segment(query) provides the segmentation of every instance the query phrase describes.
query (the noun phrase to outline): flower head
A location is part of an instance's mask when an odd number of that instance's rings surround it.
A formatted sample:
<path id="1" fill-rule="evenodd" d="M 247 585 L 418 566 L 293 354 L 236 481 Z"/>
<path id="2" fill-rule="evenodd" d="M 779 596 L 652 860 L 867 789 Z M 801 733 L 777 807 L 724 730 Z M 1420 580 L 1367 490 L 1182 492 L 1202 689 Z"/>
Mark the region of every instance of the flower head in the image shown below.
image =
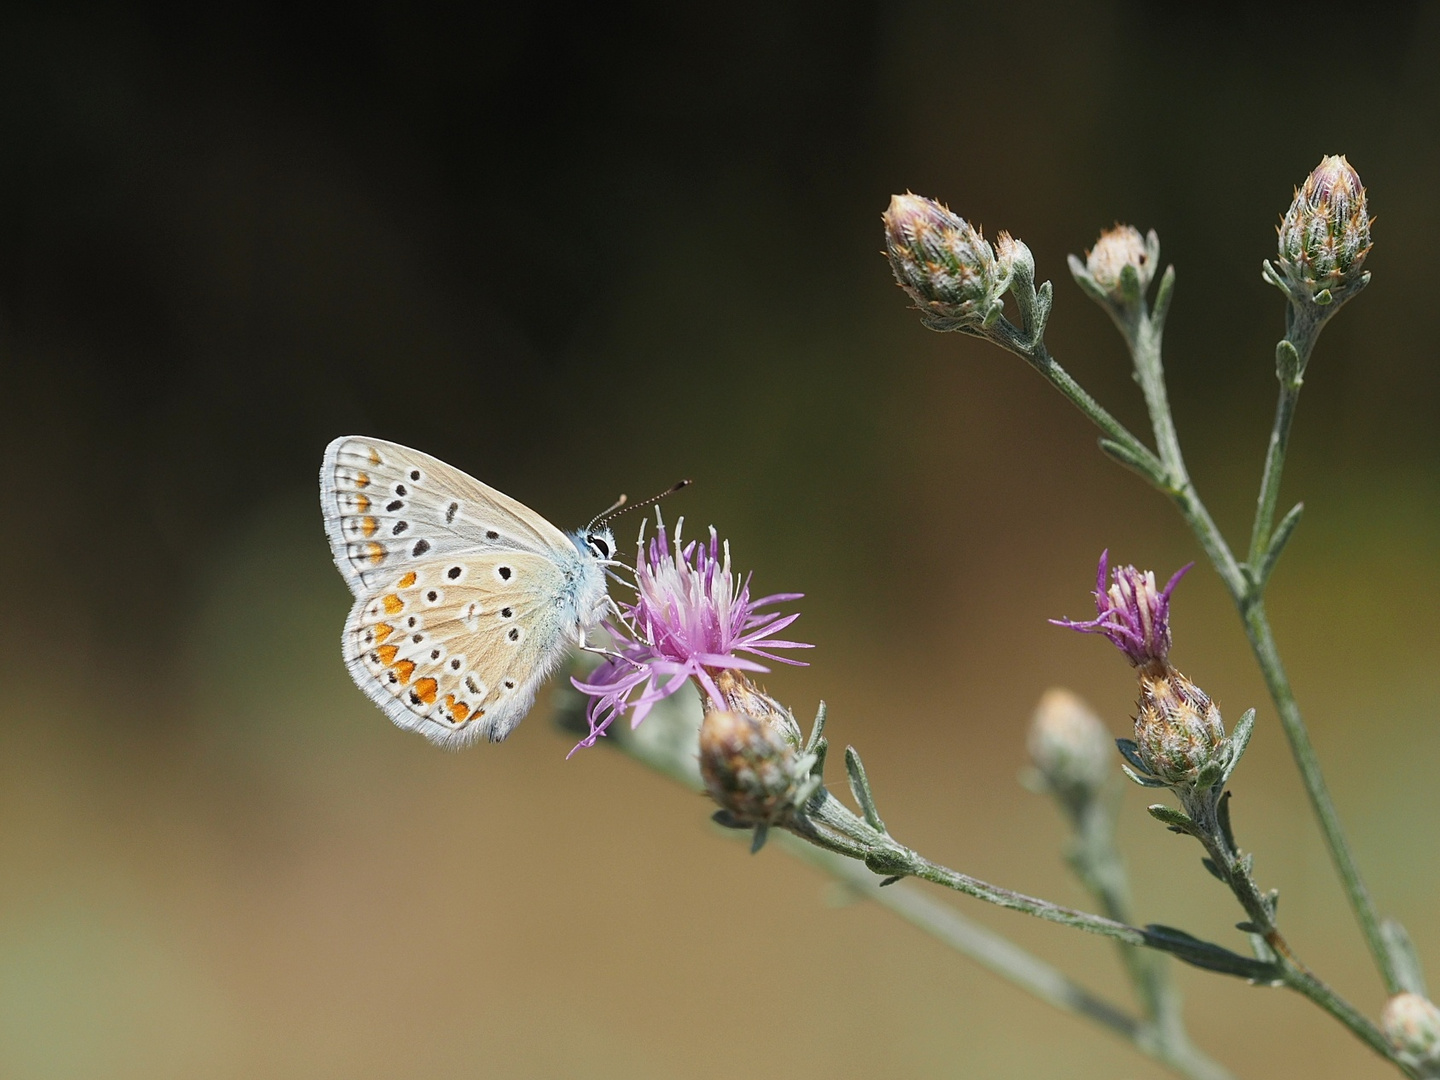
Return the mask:
<path id="1" fill-rule="evenodd" d="M 1001 297 L 1011 283 L 1014 243 L 1002 233 L 999 256 L 978 230 L 937 201 L 906 193 L 893 196 L 884 218 L 887 252 L 897 283 L 912 297 L 926 327 L 941 331 L 979 328 L 991 325 L 1001 312 Z"/>
<path id="2" fill-rule="evenodd" d="M 1418 994 L 1406 992 L 1395 995 L 1389 999 L 1382 1013 L 1381 1024 L 1387 1039 L 1393 1047 L 1415 1065 L 1433 1065 L 1440 1060 L 1440 1010 L 1426 998 Z"/>
<path id="3" fill-rule="evenodd" d="M 699 734 L 699 767 L 707 791 L 727 815 L 731 826 L 768 826 L 782 821 L 797 810 L 819 782 L 810 776 L 816 757 L 802 751 L 798 726 L 790 712 L 748 681 L 745 675 L 728 670 L 720 672 L 716 680 L 725 705 L 708 700 Z"/>
<path id="4" fill-rule="evenodd" d="M 1194 564 L 1187 564 L 1172 576 L 1163 590 L 1158 589 L 1153 571 L 1140 572 L 1133 565 L 1115 568 L 1110 586 L 1106 588 L 1108 549 L 1100 556 L 1095 593 L 1097 617 L 1090 621 L 1051 620 L 1054 624 L 1088 633 L 1102 633 L 1123 652 L 1134 666 L 1166 665 L 1171 644 L 1169 620 L 1169 603 L 1171 594 L 1181 578 Z"/>
<path id="5" fill-rule="evenodd" d="M 1073 813 L 1079 814 L 1103 787 L 1110 773 L 1113 742 L 1103 724 L 1081 698 L 1065 689 L 1052 688 L 1043 695 L 1036 709 L 1027 740 L 1029 753 L 1046 789 Z"/>
<path id="6" fill-rule="evenodd" d="M 770 649 L 810 648 L 808 644 L 774 637 L 800 616 L 760 610 L 803 594 L 785 593 L 751 599 L 749 578 L 732 573 L 728 542 L 721 544 L 712 526 L 707 542 L 682 542 L 683 518 L 677 524 L 673 545 L 657 512 L 658 531 L 646 546 L 642 525 L 635 577 L 636 602 L 618 604 L 620 617 L 605 624 L 615 643 L 615 653 L 584 681 L 575 678 L 574 685 L 592 698 L 588 712 L 590 733 L 579 745 L 590 747 L 617 717 L 630 710 L 632 727 L 637 726 L 657 702 L 677 691 L 692 677 L 712 703 L 723 709 L 731 708 L 716 679 L 724 671 L 769 671 L 753 657 L 797 665 L 803 662 L 776 655 Z"/>
<path id="7" fill-rule="evenodd" d="M 1158 240 L 1152 231 L 1149 243 L 1134 226 L 1118 224 L 1101 234 L 1093 248 L 1087 252 L 1085 268 L 1098 286 L 1117 301 L 1123 301 L 1123 273 L 1127 267 L 1134 268 L 1142 295 L 1152 279 L 1158 254 Z"/>
<path id="8" fill-rule="evenodd" d="M 1218 708 L 1203 690 L 1174 668 L 1165 665 L 1142 668 L 1139 672 L 1139 697 L 1134 729 L 1138 755 L 1148 774 L 1179 790 L 1198 784 L 1207 768 L 1214 763 L 1223 764 L 1228 750 L 1222 718 Z"/>
<path id="9" fill-rule="evenodd" d="M 1326 156 L 1298 190 L 1278 229 L 1278 266 L 1291 292 L 1324 304 L 1332 298 L 1326 293 L 1354 283 L 1362 276 L 1362 264 L 1371 247 L 1370 220 L 1366 195 L 1357 173 L 1342 156 Z"/>

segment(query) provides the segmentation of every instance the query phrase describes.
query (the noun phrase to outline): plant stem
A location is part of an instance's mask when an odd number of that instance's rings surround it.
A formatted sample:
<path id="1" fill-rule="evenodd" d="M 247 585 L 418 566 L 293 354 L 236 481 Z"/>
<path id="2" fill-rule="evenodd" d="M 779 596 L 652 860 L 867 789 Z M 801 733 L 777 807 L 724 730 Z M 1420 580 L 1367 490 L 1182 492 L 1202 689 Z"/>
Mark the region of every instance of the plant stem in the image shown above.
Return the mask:
<path id="1" fill-rule="evenodd" d="M 1381 924 L 1346 839 L 1295 697 L 1279 657 L 1263 604 L 1263 582 L 1256 582 L 1239 564 L 1186 472 L 1165 390 L 1159 331 L 1143 313 L 1125 334 L 1154 427 L 1163 473 L 1141 473 L 1158 490 L 1172 499 L 1232 596 L 1284 730 L 1327 847 L 1353 911 L 1389 993 L 1397 993 L 1404 986 L 1381 931 Z M 1261 538 L 1260 552 L 1268 545 L 1303 367 L 1319 327 L 1292 327 L 1287 339 L 1300 360 L 1292 377 L 1281 379 L 1281 396 L 1271 440 L 1252 539 Z M 1314 1000 L 1385 1057 L 1395 1062 L 1392 1052 L 1374 1025 L 1302 967 L 1294 974 L 1287 962 L 1285 983 Z M 1040 342 L 1025 357 L 1111 438 L 1129 447 L 1137 441 L 1067 375 Z M 1252 568 L 1262 556 L 1252 555 Z"/>
<path id="2" fill-rule="evenodd" d="M 1136 334 L 1126 335 L 1165 463 L 1177 481 L 1170 494 L 1231 593 L 1273 701 L 1342 886 L 1389 993 L 1397 993 L 1402 985 L 1380 928 L 1379 919 L 1349 847 L 1295 697 L 1278 654 L 1263 603 L 1264 582 L 1255 577 L 1269 545 L 1291 427 L 1302 382 L 1300 377 L 1319 331 L 1319 325 L 1294 319 L 1280 350 L 1291 350 L 1291 364 L 1281 365 L 1279 398 L 1252 533 L 1248 575 L 1242 570 L 1185 471 L 1165 390 L 1160 336 L 1148 317 L 1141 313 Z"/>
<path id="3" fill-rule="evenodd" d="M 1209 793 L 1178 791 L 1191 823 L 1185 828 L 1205 847 L 1211 863 L 1229 887 L 1247 915 L 1250 931 L 1259 937 L 1274 955 L 1279 981 L 1312 1000 L 1349 1029 L 1376 1052 L 1411 1076 L 1417 1075 L 1396 1054 L 1378 1027 L 1311 972 L 1294 954 L 1275 922 L 1275 896 L 1265 897 L 1251 873 L 1251 862 L 1236 849 L 1228 827 L 1223 804 L 1228 795 L 1217 800 L 1218 786 Z"/>
<path id="4" fill-rule="evenodd" d="M 1071 802 L 1059 797 L 1057 802 L 1070 818 L 1074 833 L 1068 856 L 1069 863 L 1087 890 L 1095 897 L 1105 915 L 1120 922 L 1131 923 L 1129 887 L 1124 862 L 1114 839 L 1120 792 L 1113 779 L 1105 788 L 1082 801 Z M 1179 1048 L 1190 1044 L 1184 1027 L 1179 998 L 1170 979 L 1166 960 L 1157 954 L 1117 942 L 1117 949 L 1138 1000 L 1160 1039 Z"/>
<path id="5" fill-rule="evenodd" d="M 1122 424 L 1089 395 L 1051 356 L 1042 341 L 1027 351 L 1018 351 L 1020 355 L 1078 408 L 1112 440 L 1124 447 L 1147 467 L 1147 479 L 1158 485 L 1163 483 L 1165 469 L 1160 459 Z"/>
<path id="6" fill-rule="evenodd" d="M 1248 637 L 1300 772 L 1338 875 L 1389 994 L 1401 992 L 1403 984 L 1381 930 L 1381 923 L 1344 834 L 1297 703 L 1277 651 L 1262 599 L 1257 597 L 1247 607 L 1238 600 Z"/>
<path id="7" fill-rule="evenodd" d="M 1136 1050 L 1188 1080 L 1233 1080 L 1232 1074 L 1185 1039 L 1167 1039 L 1152 1025 L 1090 991 L 1044 961 L 944 904 L 902 882 L 882 889 L 875 874 L 855 859 L 823 848 L 787 832 L 775 834 L 780 848 L 822 870 L 861 897 L 874 901 L 951 948 L 1047 1004 L 1090 1021 L 1129 1042 Z M 606 743 L 691 790 L 703 790 L 697 771 L 694 742 L 695 728 L 661 709 L 653 710 L 645 725 L 633 732 L 618 731 Z"/>
<path id="8" fill-rule="evenodd" d="M 1253 569 L 1258 569 L 1264 559 L 1269 544 L 1279 497 L 1280 485 L 1289 438 L 1301 387 L 1300 383 L 1282 380 L 1277 402 L 1276 414 L 1268 446 L 1252 531 L 1247 563 Z"/>
<path id="9" fill-rule="evenodd" d="M 1297 703 L 1277 651 L 1263 604 L 1263 582 L 1254 579 L 1269 543 L 1288 443 L 1301 383 L 1301 375 L 1323 323 L 1292 316 L 1282 348 L 1292 350 L 1288 364 L 1277 363 L 1281 387 L 1251 539 L 1250 575 L 1241 567 L 1194 486 L 1185 467 L 1167 395 L 1163 371 L 1161 326 L 1142 307 L 1130 320 L 1119 319 L 1145 399 L 1168 481 L 1147 480 L 1172 499 L 1232 596 L 1277 711 L 1337 874 L 1389 993 L 1399 992 L 1403 984 L 1380 928 L 1381 923 L 1345 836 Z M 1041 371 L 1111 438 L 1118 423 L 1089 398 L 1039 344 L 1036 350 L 1048 367 Z M 1096 418 L 1097 409 L 1107 423 Z"/>

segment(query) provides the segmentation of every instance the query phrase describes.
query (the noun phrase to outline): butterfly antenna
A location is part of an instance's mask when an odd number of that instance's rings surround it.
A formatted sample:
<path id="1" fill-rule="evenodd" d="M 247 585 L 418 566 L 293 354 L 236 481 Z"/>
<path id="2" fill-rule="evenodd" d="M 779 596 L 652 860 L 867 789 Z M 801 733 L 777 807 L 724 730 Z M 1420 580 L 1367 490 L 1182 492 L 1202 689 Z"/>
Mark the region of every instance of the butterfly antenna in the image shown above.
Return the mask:
<path id="1" fill-rule="evenodd" d="M 598 516 L 587 527 L 587 531 L 596 527 L 605 525 L 616 517 L 631 510 L 651 505 L 670 495 L 675 493 L 690 485 L 692 481 L 688 479 L 682 479 L 664 491 L 652 497 L 636 503 L 629 503 L 623 494 L 614 505 Z"/>
<path id="2" fill-rule="evenodd" d="M 612 505 L 592 519 L 585 529 L 587 533 L 591 531 L 600 523 L 613 513 L 626 505 L 628 501 L 627 496 L 622 493 Z"/>

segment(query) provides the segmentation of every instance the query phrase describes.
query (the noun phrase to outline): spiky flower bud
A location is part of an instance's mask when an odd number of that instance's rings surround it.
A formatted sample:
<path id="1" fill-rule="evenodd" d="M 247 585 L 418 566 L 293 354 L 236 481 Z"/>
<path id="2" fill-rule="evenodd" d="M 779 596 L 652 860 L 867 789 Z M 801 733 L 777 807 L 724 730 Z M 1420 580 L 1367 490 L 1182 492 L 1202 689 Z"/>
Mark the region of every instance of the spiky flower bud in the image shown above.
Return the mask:
<path id="1" fill-rule="evenodd" d="M 1027 742 L 1031 759 L 1049 791 L 1069 809 L 1077 813 L 1101 790 L 1110 774 L 1113 743 L 1104 725 L 1078 696 L 1066 690 L 1057 688 L 1046 691 L 1036 709 Z"/>
<path id="2" fill-rule="evenodd" d="M 1440 1063 L 1440 1009 L 1426 998 L 1416 993 L 1404 992 L 1391 997 L 1382 1011 L 1381 1025 L 1387 1039 L 1397 1051 L 1411 1059 L 1414 1064 L 1421 1065 Z"/>
<path id="3" fill-rule="evenodd" d="M 729 707 L 722 709 L 709 702 L 699 733 L 699 767 L 707 792 L 730 817 L 729 825 L 766 826 L 782 822 L 795 810 L 806 790 L 814 791 L 809 775 L 814 758 L 801 752 L 798 726 L 789 712 L 739 674 L 723 672 L 720 689 Z"/>
<path id="4" fill-rule="evenodd" d="M 1344 156 L 1325 156 L 1298 190 L 1278 229 L 1278 270 L 1293 297 L 1303 297 L 1321 305 L 1332 302 L 1334 293 L 1361 280 L 1363 262 L 1372 245 L 1366 193 L 1355 171 Z"/>
<path id="5" fill-rule="evenodd" d="M 1010 285 L 1013 245 L 1008 236 L 1001 234 L 999 257 L 979 231 L 937 201 L 907 193 L 894 196 L 884 215 L 887 253 L 898 284 L 912 297 L 926 327 L 939 331 L 979 329 L 990 326 L 1001 313 L 1003 294 Z"/>
<path id="6" fill-rule="evenodd" d="M 1158 255 L 1158 238 L 1152 229 L 1147 240 L 1134 226 L 1118 224 L 1103 232 L 1094 245 L 1086 254 L 1085 269 L 1097 286 L 1105 292 L 1113 302 L 1124 305 L 1128 302 L 1125 286 L 1125 270 L 1131 267 L 1138 283 L 1137 295 L 1144 294 L 1153 277 Z"/>
<path id="7" fill-rule="evenodd" d="M 1181 673 L 1165 663 L 1155 663 L 1138 669 L 1139 697 L 1135 722 L 1135 740 L 1140 758 L 1149 773 L 1172 787 L 1194 786 L 1207 768 L 1223 768 L 1228 750 L 1220 711 L 1202 690 Z"/>

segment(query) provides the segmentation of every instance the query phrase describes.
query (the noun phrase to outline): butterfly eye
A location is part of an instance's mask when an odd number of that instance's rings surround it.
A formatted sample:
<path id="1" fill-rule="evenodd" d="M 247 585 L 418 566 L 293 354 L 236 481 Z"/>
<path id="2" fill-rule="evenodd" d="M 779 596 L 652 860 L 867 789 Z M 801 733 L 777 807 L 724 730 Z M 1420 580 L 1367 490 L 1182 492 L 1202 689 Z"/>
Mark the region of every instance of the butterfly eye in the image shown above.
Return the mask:
<path id="1" fill-rule="evenodd" d="M 587 535 L 587 541 L 590 547 L 603 559 L 609 559 L 611 552 L 609 546 L 603 538 L 593 535 Z"/>

